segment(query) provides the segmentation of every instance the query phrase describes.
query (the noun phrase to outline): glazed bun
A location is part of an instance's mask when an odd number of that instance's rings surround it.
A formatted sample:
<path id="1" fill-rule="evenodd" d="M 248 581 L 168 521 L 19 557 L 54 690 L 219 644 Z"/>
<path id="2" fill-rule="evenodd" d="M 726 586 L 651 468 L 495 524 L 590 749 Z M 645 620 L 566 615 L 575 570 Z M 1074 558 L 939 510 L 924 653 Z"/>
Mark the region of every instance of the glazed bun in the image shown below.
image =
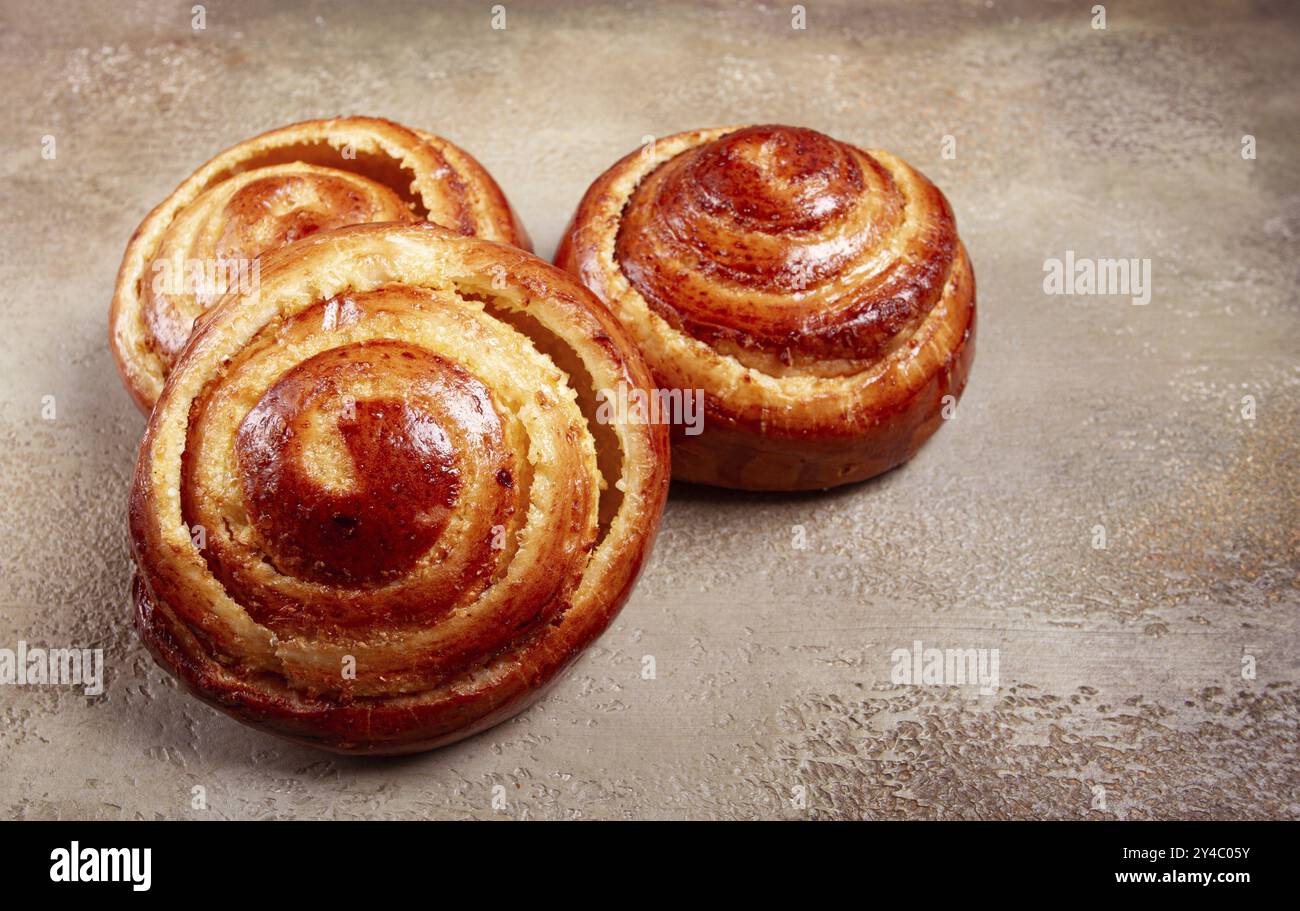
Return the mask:
<path id="1" fill-rule="evenodd" d="M 771 125 L 699 130 L 677 134 L 624 157 L 596 180 L 584 196 L 555 258 L 608 305 L 646 355 L 660 388 L 704 391 L 705 415 L 701 434 L 673 431 L 673 475 L 677 479 L 732 488 L 779 491 L 824 488 L 869 478 L 908 460 L 935 430 L 962 392 L 974 354 L 975 285 L 973 272 L 945 195 L 906 162 L 883 151 L 861 149 L 811 130 Z"/>
<path id="2" fill-rule="evenodd" d="M 266 256 L 258 292 L 228 295 L 211 310 L 177 362 L 149 419 L 129 502 L 138 629 L 157 660 L 202 699 L 249 724 L 309 744 L 341 752 L 396 753 L 422 750 L 457 740 L 511 716 L 533 701 L 610 623 L 627 598 L 655 537 L 669 479 L 667 431 L 660 425 L 596 420 L 597 389 L 649 389 L 651 376 L 635 348 L 605 308 L 569 276 L 522 250 L 422 224 L 357 226 L 314 235 Z"/>

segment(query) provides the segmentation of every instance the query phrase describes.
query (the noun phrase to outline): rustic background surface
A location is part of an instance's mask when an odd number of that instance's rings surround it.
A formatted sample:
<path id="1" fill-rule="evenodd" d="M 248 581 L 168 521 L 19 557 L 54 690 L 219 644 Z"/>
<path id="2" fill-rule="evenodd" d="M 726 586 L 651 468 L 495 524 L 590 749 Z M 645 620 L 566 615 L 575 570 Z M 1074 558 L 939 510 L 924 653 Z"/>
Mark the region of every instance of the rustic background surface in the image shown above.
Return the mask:
<path id="1" fill-rule="evenodd" d="M 1107 28 L 1092 29 L 1091 2 L 807 3 L 807 30 L 792 30 L 789 4 L 506 3 L 506 30 L 493 30 L 491 3 L 207 3 L 205 30 L 193 30 L 191 3 L 5 3 L 0 38 L 0 204 L 8 224 L 0 245 L 0 643 L 104 648 L 108 686 L 93 700 L 70 688 L 0 688 L 0 808 L 17 817 L 850 817 L 1298 817 L 1300 482 L 1297 477 L 1300 179 L 1300 12 L 1288 3 L 1107 3 Z M 125 494 L 143 421 L 119 386 L 106 345 L 106 311 L 121 250 L 140 217 L 196 166 L 235 141 L 289 121 L 340 113 L 377 114 L 437 131 L 468 148 L 496 174 L 547 257 L 587 183 L 645 136 L 722 123 L 788 121 L 905 155 L 948 193 L 978 273 L 980 317 L 975 373 L 957 416 L 908 466 L 874 482 L 818 496 L 753 496 L 674 488 L 655 555 L 619 621 L 537 707 L 482 736 L 433 754 L 393 761 L 342 760 L 259 735 L 182 694 L 139 647 L 128 620 Z M 928 646 L 1000 649 L 1000 690 L 892 686 L 890 653 L 919 639 Z M 1153 301 L 1044 294 L 1043 261 L 1065 253 L 1152 259 Z M 206 788 L 208 810 L 191 809 L 193 787 Z M 56 137 L 57 159 L 41 158 L 43 136 Z M 645 655 L 655 656 L 657 679 L 640 679 Z M 1244 135 L 1256 136 L 1258 158 L 1242 158 Z M 56 420 L 40 415 L 46 395 L 56 396 Z M 1255 397 L 1256 419 L 1242 419 L 1243 396 Z M 955 137 L 956 159 L 942 157 L 943 136 Z"/>

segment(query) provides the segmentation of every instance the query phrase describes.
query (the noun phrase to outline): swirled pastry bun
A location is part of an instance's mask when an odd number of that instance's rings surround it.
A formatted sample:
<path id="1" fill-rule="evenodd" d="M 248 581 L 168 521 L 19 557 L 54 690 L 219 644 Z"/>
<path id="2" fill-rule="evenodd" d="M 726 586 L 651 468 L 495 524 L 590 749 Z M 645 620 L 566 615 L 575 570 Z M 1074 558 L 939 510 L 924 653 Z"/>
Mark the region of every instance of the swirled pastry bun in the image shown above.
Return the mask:
<path id="1" fill-rule="evenodd" d="M 314 233 L 354 224 L 430 221 L 461 233 L 528 247 L 530 242 L 501 191 L 487 171 L 467 153 L 441 137 L 376 118 L 354 117 L 302 122 L 265 133 L 222 152 L 188 178 L 145 218 L 131 239 L 120 267 L 110 315 L 110 342 L 120 374 L 139 408 L 149 411 L 197 319 L 220 295 L 239 287 L 246 289 L 258 280 L 258 256 Z"/>
<path id="2" fill-rule="evenodd" d="M 945 195 L 906 162 L 881 150 L 862 150 L 809 129 L 770 125 L 699 130 L 677 134 L 622 158 L 587 190 L 555 258 L 608 305 L 644 352 L 661 388 L 704 391 L 703 432 L 673 432 L 673 477 L 692 482 L 756 490 L 819 489 L 869 478 L 908 460 L 935 430 L 962 392 L 974 354 L 975 288 L 973 272 Z"/>
<path id="3" fill-rule="evenodd" d="M 422 750 L 460 739 L 515 714 L 537 697 L 613 619 L 628 596 L 655 536 L 669 481 L 667 430 L 646 422 L 597 420 L 597 391 L 624 387 L 645 394 L 652 382 L 640 355 L 610 313 L 565 273 L 519 249 L 422 225 L 362 225 L 316 235 L 266 255 L 257 292 L 230 294 L 209 311 L 168 378 L 142 442 L 129 505 L 138 629 L 155 658 L 199 697 L 249 724 L 309 744 L 341 752 L 396 753 Z"/>

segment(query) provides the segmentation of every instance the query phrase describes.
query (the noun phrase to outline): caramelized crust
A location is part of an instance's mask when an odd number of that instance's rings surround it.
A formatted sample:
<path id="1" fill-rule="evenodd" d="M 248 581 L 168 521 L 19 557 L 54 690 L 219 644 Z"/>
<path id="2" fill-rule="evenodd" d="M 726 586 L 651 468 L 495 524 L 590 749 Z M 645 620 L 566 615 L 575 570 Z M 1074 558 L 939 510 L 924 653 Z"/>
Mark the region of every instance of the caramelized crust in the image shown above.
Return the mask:
<path id="1" fill-rule="evenodd" d="M 674 429 L 674 476 L 687 481 L 758 490 L 817 489 L 865 479 L 904 462 L 938 428 L 945 396 L 960 396 L 973 356 L 975 279 L 943 193 L 906 163 L 882 151 L 860 149 L 810 130 L 777 125 L 692 131 L 666 138 L 617 162 L 589 188 L 558 249 L 555 263 L 578 277 L 609 306 L 643 350 L 661 387 L 704 390 L 705 428 L 695 437 Z"/>
<path id="2" fill-rule="evenodd" d="M 579 284 L 524 251 L 423 224 L 355 226 L 312 236 L 265 256 L 258 292 L 230 294 L 209 311 L 174 368 L 149 421 L 132 490 L 131 519 L 138 628 L 157 659 L 202 698 L 244 721 L 300 741 L 342 752 L 408 753 L 460 739 L 522 709 L 609 624 L 626 598 L 653 541 L 669 480 L 667 430 L 645 423 L 597 423 L 592 406 L 596 389 L 649 389 L 650 373 L 616 322 Z"/>
<path id="3" fill-rule="evenodd" d="M 119 274 L 110 317 L 110 341 L 120 373 L 137 404 L 147 412 L 197 320 L 222 294 L 254 286 L 259 279 L 258 256 L 317 232 L 355 224 L 430 221 L 461 233 L 528 247 L 529 240 L 494 180 L 471 156 L 440 137 L 375 118 L 354 117 L 306 122 L 274 130 L 225 150 L 180 185 L 137 229 L 128 247 Z"/>

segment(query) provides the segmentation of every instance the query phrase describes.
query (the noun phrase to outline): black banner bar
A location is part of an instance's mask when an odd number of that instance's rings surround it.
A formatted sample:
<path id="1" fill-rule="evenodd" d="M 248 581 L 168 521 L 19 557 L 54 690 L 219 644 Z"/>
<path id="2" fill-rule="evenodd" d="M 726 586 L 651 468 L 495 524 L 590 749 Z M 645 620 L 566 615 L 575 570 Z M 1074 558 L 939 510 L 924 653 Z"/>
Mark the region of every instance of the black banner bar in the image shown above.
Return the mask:
<path id="1" fill-rule="evenodd" d="M 452 877 L 464 889 L 476 882 L 508 890 L 536 880 L 567 891 L 570 876 L 618 890 L 657 891 L 686 881 L 725 883 L 730 890 L 763 893 L 773 881 L 817 888 L 848 887 L 865 897 L 899 889 L 968 889 L 977 884 L 986 895 L 1014 895 L 1047 885 L 1066 895 L 1097 893 L 1184 896 L 1192 892 L 1229 900 L 1262 883 L 1277 888 L 1291 879 L 1282 869 L 1296 835 L 1295 823 L 1248 822 L 1164 823 L 985 823 L 981 822 L 743 823 L 619 822 L 608 823 L 302 822 L 82 822 L 8 822 L 0 827 L 5 885 L 11 896 L 33 891 L 50 894 L 199 895 L 219 883 L 256 882 L 258 896 L 339 898 L 351 892 L 373 896 L 376 883 L 418 889 L 420 880 Z"/>

